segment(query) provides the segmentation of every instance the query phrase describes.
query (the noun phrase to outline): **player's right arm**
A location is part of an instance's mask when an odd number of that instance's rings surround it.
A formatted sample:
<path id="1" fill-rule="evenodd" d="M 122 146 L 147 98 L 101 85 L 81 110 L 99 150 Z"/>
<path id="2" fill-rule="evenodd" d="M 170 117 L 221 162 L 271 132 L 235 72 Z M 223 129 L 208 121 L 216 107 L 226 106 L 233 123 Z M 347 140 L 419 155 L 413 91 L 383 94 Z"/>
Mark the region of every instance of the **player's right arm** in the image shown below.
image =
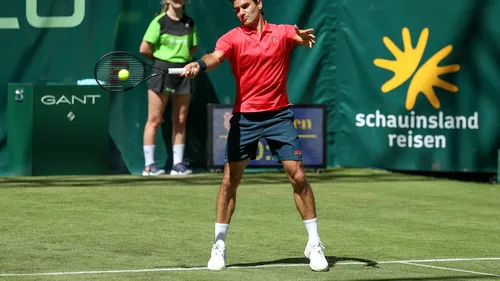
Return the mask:
<path id="1" fill-rule="evenodd" d="M 209 71 L 214 69 L 223 62 L 224 58 L 224 54 L 222 51 L 216 50 L 213 53 L 207 54 L 203 56 L 200 60 L 193 62 L 185 66 L 186 72 L 182 74 L 181 75 L 181 76 L 193 78 L 198 75 L 200 71 L 203 63 L 207 66 L 205 71 Z"/>
<path id="2" fill-rule="evenodd" d="M 214 69 L 223 62 L 225 58 L 231 61 L 233 47 L 232 40 L 231 31 L 224 35 L 217 41 L 215 51 L 212 53 L 204 55 L 202 58 L 185 66 L 186 71 L 181 76 L 193 78 L 201 72 L 209 71 Z"/>

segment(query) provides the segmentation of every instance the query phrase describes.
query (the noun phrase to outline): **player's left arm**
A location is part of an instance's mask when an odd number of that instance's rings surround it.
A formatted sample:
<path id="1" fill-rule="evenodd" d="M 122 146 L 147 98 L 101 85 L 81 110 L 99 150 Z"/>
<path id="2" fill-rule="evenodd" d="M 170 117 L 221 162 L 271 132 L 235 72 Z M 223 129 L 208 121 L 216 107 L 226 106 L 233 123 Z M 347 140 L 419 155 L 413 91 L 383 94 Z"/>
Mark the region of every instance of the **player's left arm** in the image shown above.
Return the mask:
<path id="1" fill-rule="evenodd" d="M 314 30 L 312 28 L 303 30 L 299 29 L 297 25 L 294 25 L 295 33 L 294 37 L 293 38 L 293 42 L 297 45 L 302 46 L 306 46 L 310 48 L 312 48 L 315 43 L 315 36 L 313 33 Z"/>

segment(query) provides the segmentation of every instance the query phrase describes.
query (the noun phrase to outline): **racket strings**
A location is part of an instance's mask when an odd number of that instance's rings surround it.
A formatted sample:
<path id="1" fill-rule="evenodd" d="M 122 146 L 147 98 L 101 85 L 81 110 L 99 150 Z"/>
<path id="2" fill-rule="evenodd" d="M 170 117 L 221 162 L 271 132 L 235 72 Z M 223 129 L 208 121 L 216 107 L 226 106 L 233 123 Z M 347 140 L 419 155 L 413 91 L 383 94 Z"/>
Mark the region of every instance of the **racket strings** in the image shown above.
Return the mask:
<path id="1" fill-rule="evenodd" d="M 96 78 L 101 86 L 112 91 L 120 91 L 131 88 L 141 83 L 145 76 L 145 68 L 142 62 L 134 56 L 124 53 L 114 53 L 116 54 L 111 54 L 101 59 L 96 69 Z M 120 79 L 119 74 L 121 70 L 127 70 L 130 76 L 126 79 Z"/>

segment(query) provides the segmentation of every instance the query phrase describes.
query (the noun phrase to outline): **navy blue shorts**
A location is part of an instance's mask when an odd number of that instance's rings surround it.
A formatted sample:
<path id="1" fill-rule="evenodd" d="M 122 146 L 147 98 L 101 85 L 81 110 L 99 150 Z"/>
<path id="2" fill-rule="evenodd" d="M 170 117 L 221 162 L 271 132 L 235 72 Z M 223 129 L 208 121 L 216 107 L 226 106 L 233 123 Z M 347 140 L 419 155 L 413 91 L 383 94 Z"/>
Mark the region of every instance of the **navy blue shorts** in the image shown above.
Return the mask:
<path id="1" fill-rule="evenodd" d="M 255 160 L 257 153 L 258 143 L 261 138 L 265 139 L 267 143 L 275 161 L 280 162 L 283 160 L 302 160 L 302 154 L 297 131 L 294 125 L 294 116 L 292 110 L 288 107 L 281 110 L 251 113 L 235 113 L 230 120 L 230 128 L 226 145 L 225 162 L 233 162 L 248 159 Z"/>

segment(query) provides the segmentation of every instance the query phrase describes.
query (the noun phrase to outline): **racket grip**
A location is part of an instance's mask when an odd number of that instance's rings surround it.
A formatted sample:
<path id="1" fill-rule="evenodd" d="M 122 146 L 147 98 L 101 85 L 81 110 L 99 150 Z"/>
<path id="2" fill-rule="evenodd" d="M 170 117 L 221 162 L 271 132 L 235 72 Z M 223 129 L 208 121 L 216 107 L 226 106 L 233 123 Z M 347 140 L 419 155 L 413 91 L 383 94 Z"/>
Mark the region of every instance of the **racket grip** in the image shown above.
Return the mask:
<path id="1" fill-rule="evenodd" d="M 176 75 L 181 74 L 187 71 L 186 70 L 185 68 L 169 68 L 168 70 L 168 74 Z"/>

